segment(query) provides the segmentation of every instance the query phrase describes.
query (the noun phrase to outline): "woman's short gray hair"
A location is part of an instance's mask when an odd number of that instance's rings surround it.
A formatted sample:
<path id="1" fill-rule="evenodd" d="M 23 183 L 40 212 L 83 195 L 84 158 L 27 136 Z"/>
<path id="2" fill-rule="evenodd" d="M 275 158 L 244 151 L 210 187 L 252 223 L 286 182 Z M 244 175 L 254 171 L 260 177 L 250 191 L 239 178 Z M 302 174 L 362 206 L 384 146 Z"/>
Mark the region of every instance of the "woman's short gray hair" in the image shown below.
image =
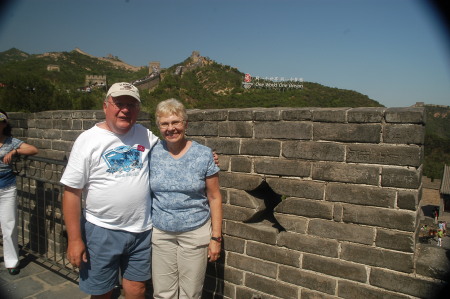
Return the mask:
<path id="1" fill-rule="evenodd" d="M 158 104 L 156 108 L 155 114 L 156 118 L 156 123 L 159 127 L 159 119 L 164 116 L 171 115 L 176 115 L 182 118 L 183 121 L 187 121 L 188 119 L 187 113 L 184 105 L 179 101 L 176 99 L 172 98 L 163 101 Z"/>

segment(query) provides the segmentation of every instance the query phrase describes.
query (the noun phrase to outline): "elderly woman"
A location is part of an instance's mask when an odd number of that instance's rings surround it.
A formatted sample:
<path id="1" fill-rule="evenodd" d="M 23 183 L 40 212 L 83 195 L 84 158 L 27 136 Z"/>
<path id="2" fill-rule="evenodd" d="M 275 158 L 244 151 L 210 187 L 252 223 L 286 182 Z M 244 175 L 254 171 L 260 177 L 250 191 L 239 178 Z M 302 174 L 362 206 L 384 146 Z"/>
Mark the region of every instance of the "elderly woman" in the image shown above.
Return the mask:
<path id="1" fill-rule="evenodd" d="M 17 213 L 17 205 L 16 196 L 17 192 L 16 185 L 16 179 L 11 164 L 14 155 L 34 155 L 38 153 L 37 148 L 13 137 L 12 134 L 12 129 L 9 123 L 7 113 L 0 109 L 0 221 L 3 238 L 4 262 L 9 274 L 14 275 L 19 274 L 18 239 L 17 224 L 18 220 Z"/>
<path id="2" fill-rule="evenodd" d="M 154 288 L 154 298 L 201 298 L 207 262 L 216 261 L 220 256 L 222 237 L 221 233 L 222 219 L 222 200 L 219 188 L 218 167 L 214 161 L 211 149 L 194 141 L 186 140 L 185 135 L 188 124 L 186 111 L 182 103 L 174 99 L 170 99 L 159 103 L 156 109 L 156 122 L 163 139 L 156 144 L 151 152 L 150 165 L 150 182 L 153 202 L 152 217 L 154 230 L 152 240 L 152 276 Z"/>

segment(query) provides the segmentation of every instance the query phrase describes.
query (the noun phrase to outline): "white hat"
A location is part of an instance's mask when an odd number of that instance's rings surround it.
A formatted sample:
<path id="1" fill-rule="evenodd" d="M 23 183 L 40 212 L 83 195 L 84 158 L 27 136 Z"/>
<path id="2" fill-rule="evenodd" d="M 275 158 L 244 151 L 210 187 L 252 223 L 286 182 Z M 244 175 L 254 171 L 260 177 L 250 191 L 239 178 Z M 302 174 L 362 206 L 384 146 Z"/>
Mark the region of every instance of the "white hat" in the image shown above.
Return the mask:
<path id="1" fill-rule="evenodd" d="M 114 83 L 109 89 L 107 93 L 107 98 L 110 96 L 115 98 L 116 97 L 127 95 L 132 97 L 136 99 L 137 101 L 141 102 L 140 98 L 139 91 L 135 86 L 129 83 L 125 82 L 121 82 L 117 83 Z"/>

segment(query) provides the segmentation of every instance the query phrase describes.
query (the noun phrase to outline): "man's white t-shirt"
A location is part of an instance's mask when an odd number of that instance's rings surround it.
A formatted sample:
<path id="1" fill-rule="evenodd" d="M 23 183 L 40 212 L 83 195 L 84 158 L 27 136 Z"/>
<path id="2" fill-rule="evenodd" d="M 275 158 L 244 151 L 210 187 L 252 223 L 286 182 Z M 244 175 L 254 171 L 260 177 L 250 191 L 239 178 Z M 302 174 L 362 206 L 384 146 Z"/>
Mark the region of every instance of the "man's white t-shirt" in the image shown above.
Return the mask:
<path id="1" fill-rule="evenodd" d="M 151 202 L 149 180 L 149 170 L 148 157 L 151 149 L 158 139 L 151 131 L 141 125 L 137 124 L 127 133 L 122 135 L 100 128 L 96 126 L 82 133 L 74 143 L 67 166 L 61 179 L 61 183 L 72 188 L 83 189 L 83 197 L 84 215 L 89 222 L 108 229 L 123 230 L 137 233 L 152 229 L 151 214 Z"/>

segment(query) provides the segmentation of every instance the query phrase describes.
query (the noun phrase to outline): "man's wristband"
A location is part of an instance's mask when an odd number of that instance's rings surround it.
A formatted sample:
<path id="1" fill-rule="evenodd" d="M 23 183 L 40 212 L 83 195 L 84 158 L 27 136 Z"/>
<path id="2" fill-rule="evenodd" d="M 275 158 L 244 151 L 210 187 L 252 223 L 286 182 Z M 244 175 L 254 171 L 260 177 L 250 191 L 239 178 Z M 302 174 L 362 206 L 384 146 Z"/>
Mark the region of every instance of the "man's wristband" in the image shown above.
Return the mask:
<path id="1" fill-rule="evenodd" d="M 223 239 L 222 240 L 222 236 L 218 236 L 220 237 L 211 237 L 211 240 L 213 240 L 217 242 L 221 243 Z"/>

